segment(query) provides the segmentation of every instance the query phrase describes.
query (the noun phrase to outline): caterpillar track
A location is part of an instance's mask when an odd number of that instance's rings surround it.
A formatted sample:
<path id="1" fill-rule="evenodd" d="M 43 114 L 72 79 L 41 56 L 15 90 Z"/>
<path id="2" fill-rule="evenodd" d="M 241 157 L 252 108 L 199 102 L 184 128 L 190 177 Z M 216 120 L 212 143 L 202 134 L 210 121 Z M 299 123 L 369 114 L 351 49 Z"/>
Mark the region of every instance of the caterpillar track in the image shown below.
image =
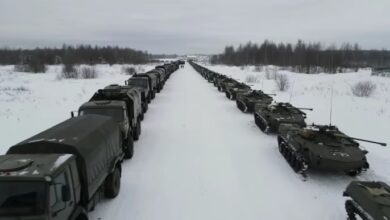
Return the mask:
<path id="1" fill-rule="evenodd" d="M 304 159 L 303 155 L 302 155 L 297 151 L 289 145 L 288 145 L 286 141 L 281 138 L 279 138 L 278 142 L 279 150 L 280 152 L 295 172 L 299 173 L 305 177 L 306 177 L 306 172 L 308 168 L 308 165 Z"/>

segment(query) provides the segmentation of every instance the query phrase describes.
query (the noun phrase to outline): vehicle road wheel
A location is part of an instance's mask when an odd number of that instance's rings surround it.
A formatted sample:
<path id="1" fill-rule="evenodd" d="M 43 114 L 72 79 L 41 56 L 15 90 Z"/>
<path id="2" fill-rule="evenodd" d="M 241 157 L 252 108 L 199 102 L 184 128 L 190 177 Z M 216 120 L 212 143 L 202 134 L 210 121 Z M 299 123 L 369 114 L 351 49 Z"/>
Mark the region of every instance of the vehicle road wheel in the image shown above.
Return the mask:
<path id="1" fill-rule="evenodd" d="M 127 159 L 131 159 L 133 157 L 134 151 L 134 144 L 133 137 L 129 134 L 127 139 L 126 142 L 126 146 L 124 146 L 124 153 L 125 153 L 124 157 Z"/>
<path id="2" fill-rule="evenodd" d="M 283 155 L 284 155 L 284 150 L 285 146 L 284 148 L 284 143 L 282 142 L 281 141 L 278 145 L 280 153 Z"/>
<path id="3" fill-rule="evenodd" d="M 264 119 L 263 118 L 259 118 L 259 126 L 260 128 L 264 133 L 268 133 L 268 131 L 266 123 Z"/>
<path id="4" fill-rule="evenodd" d="M 347 173 L 349 176 L 354 177 L 358 175 L 359 173 L 360 175 L 360 171 L 358 170 L 351 170 L 353 171 L 348 171 Z"/>
<path id="5" fill-rule="evenodd" d="M 113 173 L 110 174 L 107 178 L 105 182 L 105 197 L 110 198 L 114 198 L 119 194 L 120 188 L 120 181 L 121 177 L 120 176 L 120 172 L 118 168 L 116 168 Z"/>

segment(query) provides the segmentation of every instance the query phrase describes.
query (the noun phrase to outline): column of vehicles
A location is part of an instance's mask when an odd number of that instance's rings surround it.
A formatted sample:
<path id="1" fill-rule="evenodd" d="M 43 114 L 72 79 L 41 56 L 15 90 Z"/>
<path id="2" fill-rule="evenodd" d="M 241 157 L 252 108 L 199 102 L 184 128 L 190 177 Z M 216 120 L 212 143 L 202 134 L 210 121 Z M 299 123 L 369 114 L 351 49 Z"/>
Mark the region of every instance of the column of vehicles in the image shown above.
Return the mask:
<path id="1" fill-rule="evenodd" d="M 310 108 L 298 108 L 289 103 L 274 102 L 273 97 L 276 94 L 267 94 L 260 90 L 252 90 L 250 86 L 245 84 L 225 75 L 210 70 L 192 61 L 189 61 L 190 65 L 203 77 L 209 82 L 214 84 L 220 92 L 224 92 L 229 100 L 235 100 L 237 106 L 242 112 L 253 114 L 255 123 L 261 131 L 267 134 L 276 134 L 279 151 L 294 171 L 306 178 L 308 170 L 324 171 L 329 172 L 345 173 L 351 176 L 355 176 L 368 169 L 369 165 L 366 155 L 368 151 L 364 150 L 358 142 L 367 142 L 386 146 L 386 143 L 382 143 L 349 136 L 345 134 L 333 125 L 306 124 L 306 111 L 314 110 Z M 345 204 L 349 219 L 354 220 L 357 215 L 364 219 L 378 219 L 385 220 L 390 219 L 390 187 L 384 183 L 380 182 L 364 182 L 354 181 L 347 188 L 343 196 L 351 197 Z"/>
<path id="2" fill-rule="evenodd" d="M 0 219 L 21 219 L 84 220 L 88 219 L 88 212 L 93 210 L 97 202 L 102 198 L 114 198 L 120 193 L 122 166 L 122 162 L 133 157 L 134 150 L 133 141 L 138 139 L 141 133 L 141 123 L 148 108 L 148 104 L 162 88 L 172 73 L 176 71 L 180 65 L 184 65 L 184 61 L 176 61 L 158 66 L 154 69 L 144 74 L 137 74 L 128 79 L 124 85 L 111 85 L 99 90 L 91 97 L 89 101 L 80 106 L 76 114 L 72 111 L 71 118 L 23 141 L 9 148 L 5 155 L 0 155 Z"/>

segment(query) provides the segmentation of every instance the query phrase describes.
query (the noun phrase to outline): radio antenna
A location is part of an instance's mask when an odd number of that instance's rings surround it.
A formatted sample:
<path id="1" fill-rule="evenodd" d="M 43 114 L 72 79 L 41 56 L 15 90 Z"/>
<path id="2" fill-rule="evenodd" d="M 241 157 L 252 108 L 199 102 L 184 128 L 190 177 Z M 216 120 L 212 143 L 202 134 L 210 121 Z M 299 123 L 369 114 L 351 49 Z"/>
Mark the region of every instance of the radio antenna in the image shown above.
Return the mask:
<path id="1" fill-rule="evenodd" d="M 333 107 L 333 95 L 334 91 L 333 93 L 334 87 L 334 83 L 332 83 L 331 91 L 330 104 L 330 120 L 329 124 L 331 127 L 332 123 L 332 119 Z"/>
<path id="2" fill-rule="evenodd" d="M 294 79 L 291 90 L 289 101 L 291 103 L 292 98 L 294 89 L 295 81 L 295 79 Z"/>

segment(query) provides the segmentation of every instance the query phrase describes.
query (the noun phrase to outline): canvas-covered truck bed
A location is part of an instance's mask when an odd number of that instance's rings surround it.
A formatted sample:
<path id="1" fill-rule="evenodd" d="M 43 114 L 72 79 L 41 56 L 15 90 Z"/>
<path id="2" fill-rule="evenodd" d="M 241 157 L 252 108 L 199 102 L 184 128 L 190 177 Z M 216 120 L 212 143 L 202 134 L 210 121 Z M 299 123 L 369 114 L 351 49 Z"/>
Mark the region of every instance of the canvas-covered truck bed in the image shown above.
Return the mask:
<path id="1" fill-rule="evenodd" d="M 86 115 L 69 119 L 63 122 L 13 146 L 8 150 L 7 154 L 71 154 L 75 155 L 82 188 L 82 201 L 85 205 L 98 190 L 109 173 L 115 168 L 115 164 L 123 159 L 123 154 L 121 146 L 121 136 L 118 125 L 109 117 L 97 115 Z"/>

